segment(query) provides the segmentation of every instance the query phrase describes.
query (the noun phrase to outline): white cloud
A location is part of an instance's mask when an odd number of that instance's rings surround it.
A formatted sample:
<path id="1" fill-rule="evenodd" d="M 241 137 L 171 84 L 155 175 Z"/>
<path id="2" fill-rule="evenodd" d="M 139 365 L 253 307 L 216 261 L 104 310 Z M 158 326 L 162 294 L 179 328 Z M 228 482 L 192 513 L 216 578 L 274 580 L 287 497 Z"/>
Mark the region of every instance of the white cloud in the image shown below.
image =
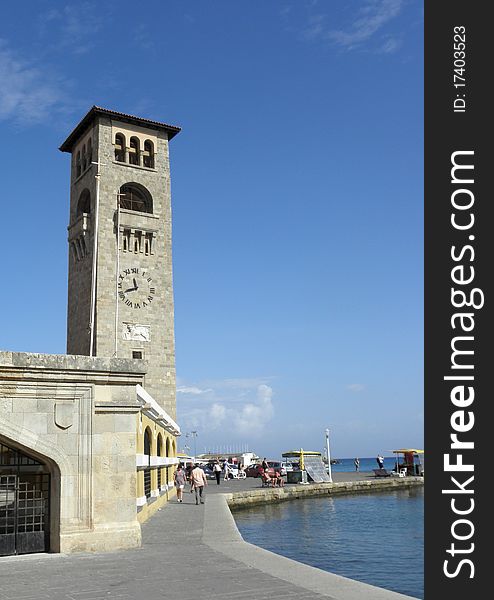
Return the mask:
<path id="1" fill-rule="evenodd" d="M 68 104 L 61 88 L 61 82 L 55 80 L 40 68 L 17 56 L 10 50 L 5 42 L 0 39 L 0 80 L 2 84 L 0 88 L 0 120 L 10 119 L 18 123 L 32 123 L 41 122 L 49 117 L 53 117 L 54 113 L 65 111 Z"/>
<path id="2" fill-rule="evenodd" d="M 102 26 L 101 5 L 89 1 L 76 4 L 68 4 L 59 8 L 53 8 L 42 15 L 39 22 L 41 35 L 50 38 L 50 43 L 61 48 L 67 49 L 76 54 L 83 54 L 91 50 L 94 46 L 96 35 Z"/>
<path id="3" fill-rule="evenodd" d="M 206 389 L 202 389 L 198 387 L 190 386 L 192 387 L 182 386 L 177 388 L 177 393 L 185 394 L 198 395 L 205 394 L 212 391 L 210 388 Z"/>
<path id="4" fill-rule="evenodd" d="M 260 436 L 274 416 L 273 395 L 273 388 L 265 383 L 266 378 L 242 379 L 228 379 L 207 383 L 211 387 L 182 385 L 177 390 L 181 395 L 178 405 L 179 421 L 183 430 L 194 428 L 198 429 L 205 433 L 212 432 L 221 428 L 233 436 L 247 435 L 252 438 Z"/>
<path id="5" fill-rule="evenodd" d="M 391 37 L 384 41 L 384 42 L 380 48 L 379 53 L 390 54 L 396 51 L 400 48 L 402 44 L 402 40 Z"/>
<path id="6" fill-rule="evenodd" d="M 368 0 L 364 6 L 360 9 L 358 16 L 347 29 L 332 30 L 327 33 L 327 38 L 337 44 L 347 49 L 351 49 L 367 41 L 385 25 L 394 18 L 401 12 L 403 5 L 403 0 Z"/>
<path id="7" fill-rule="evenodd" d="M 347 385 L 347 389 L 353 392 L 360 392 L 364 390 L 365 388 L 364 384 L 354 383 L 352 384 Z"/>
<path id="8" fill-rule="evenodd" d="M 218 403 L 214 403 L 210 409 L 210 418 L 213 424 L 217 427 L 221 425 L 227 416 L 227 412 L 226 407 Z"/>
<path id="9" fill-rule="evenodd" d="M 298 24 L 298 37 L 306 41 L 316 41 L 329 42 L 346 50 L 351 50 L 360 47 L 377 36 L 382 29 L 391 21 L 400 14 L 404 5 L 404 0 L 366 0 L 358 4 L 360 8 L 352 11 L 352 17 L 340 27 L 335 26 L 335 21 L 340 11 L 333 12 L 329 15 L 322 12 L 323 4 L 312 3 L 309 7 L 309 12 L 313 9 L 319 11 L 310 13 L 308 17 L 299 19 Z M 391 37 L 381 42 L 377 52 L 389 54 L 394 52 L 402 45 L 397 36 Z M 281 13 L 282 18 L 287 22 L 289 13 Z M 292 32 L 295 27 L 291 26 L 286 29 Z M 305 23 L 300 30 L 300 22 Z"/>
<path id="10" fill-rule="evenodd" d="M 327 16 L 320 14 L 316 15 L 311 15 L 308 20 L 308 24 L 306 28 L 302 31 L 301 35 L 303 39 L 310 41 L 320 37 L 325 33 L 325 29 L 324 22 Z"/>

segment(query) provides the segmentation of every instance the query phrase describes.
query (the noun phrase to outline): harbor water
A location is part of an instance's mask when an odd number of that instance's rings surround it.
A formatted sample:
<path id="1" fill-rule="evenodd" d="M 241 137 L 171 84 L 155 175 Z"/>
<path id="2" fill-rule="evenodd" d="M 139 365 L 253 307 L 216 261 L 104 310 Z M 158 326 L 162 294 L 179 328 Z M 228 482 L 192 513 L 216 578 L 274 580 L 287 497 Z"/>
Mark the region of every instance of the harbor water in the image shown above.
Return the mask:
<path id="1" fill-rule="evenodd" d="M 335 472 L 355 472 L 354 459 L 352 458 L 339 459 L 339 463 L 331 465 L 332 471 Z M 376 459 L 377 458 L 359 458 L 360 463 L 359 470 L 361 472 L 368 472 L 372 473 L 373 469 L 379 468 Z M 391 470 L 395 467 L 396 459 L 395 457 L 384 457 L 384 468 Z M 404 458 L 401 454 L 401 460 Z"/>
<path id="2" fill-rule="evenodd" d="M 418 598 L 423 598 L 424 591 L 423 541 L 424 497 L 423 486 L 385 492 L 365 493 L 331 497 L 302 499 L 239 510 L 233 513 L 238 527 L 245 540 L 271 551 L 324 570 Z"/>

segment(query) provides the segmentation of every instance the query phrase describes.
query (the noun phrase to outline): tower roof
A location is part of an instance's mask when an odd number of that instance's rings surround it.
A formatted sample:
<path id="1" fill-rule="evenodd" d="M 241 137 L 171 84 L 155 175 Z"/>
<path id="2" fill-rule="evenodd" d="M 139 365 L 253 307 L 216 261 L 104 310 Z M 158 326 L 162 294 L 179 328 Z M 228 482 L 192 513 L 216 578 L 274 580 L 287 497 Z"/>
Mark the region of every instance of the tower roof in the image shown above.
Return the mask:
<path id="1" fill-rule="evenodd" d="M 96 106 L 93 106 L 74 129 L 60 147 L 60 151 L 65 152 L 71 152 L 75 143 L 88 128 L 96 117 L 100 115 L 109 117 L 122 122 L 149 128 L 165 131 L 168 133 L 168 138 L 171 139 L 182 130 L 180 127 L 159 122 L 111 110 Z"/>

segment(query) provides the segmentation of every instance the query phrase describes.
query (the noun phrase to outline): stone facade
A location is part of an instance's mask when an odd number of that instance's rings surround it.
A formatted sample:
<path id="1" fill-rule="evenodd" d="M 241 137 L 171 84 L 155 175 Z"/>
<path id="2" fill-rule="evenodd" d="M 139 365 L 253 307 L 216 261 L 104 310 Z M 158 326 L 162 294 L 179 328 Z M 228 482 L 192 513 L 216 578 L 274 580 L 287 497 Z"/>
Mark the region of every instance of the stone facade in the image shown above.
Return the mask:
<path id="1" fill-rule="evenodd" d="M 146 363 L 139 360 L 98 358 L 77 356 L 0 352 L 0 442 L 23 451 L 44 464 L 51 478 L 49 550 L 54 552 L 107 551 L 138 546 L 141 540 L 140 525 L 173 494 L 173 471 L 177 465 L 175 436 L 179 433 L 178 427 L 142 388 Z M 146 432 L 150 433 L 150 446 L 145 448 L 144 437 Z M 150 487 L 146 495 L 145 472 L 149 479 Z"/>
<path id="2" fill-rule="evenodd" d="M 135 117 L 130 119 L 111 111 L 93 109 L 84 128 L 72 135 L 61 149 L 72 153 L 69 237 L 70 251 L 69 262 L 67 353 L 90 355 L 91 284 L 94 244 L 94 235 L 99 168 L 99 197 L 96 284 L 96 312 L 93 355 L 130 358 L 137 350 L 149 364 L 144 387 L 172 417 L 176 415 L 175 392 L 174 306 L 173 302 L 169 139 L 177 131 Z M 119 296 L 118 279 L 127 270 L 138 269 L 152 279 L 153 299 L 144 306 L 129 305 Z M 148 192 L 152 199 L 152 210 L 147 212 L 122 208 L 117 211 L 117 201 L 121 187 L 128 184 L 136 184 Z M 136 159 L 139 164 L 129 163 L 129 145 L 125 146 L 124 155 L 127 160 L 116 160 L 116 137 L 121 134 L 127 145 L 132 138 L 139 140 L 141 150 Z M 142 147 L 147 139 L 152 145 L 152 168 L 144 165 Z M 146 339 L 127 334 L 135 325 L 147 332 Z M 80 166 L 82 150 L 89 147 L 90 140 L 91 156 L 86 155 L 86 163 Z M 89 195 L 90 201 L 86 207 L 80 200 Z M 83 237 L 80 251 L 75 245 Z M 137 239 L 139 248 L 133 247 Z"/>
<path id="3" fill-rule="evenodd" d="M 136 385 L 142 383 L 145 373 L 144 365 L 140 361 L 6 352 L 0 352 L 0 440 L 26 451 L 44 463 L 51 475 L 51 505 L 50 550 L 64 552 L 102 550 L 133 547 L 140 544 L 140 529 L 136 513 L 136 419 L 141 407 L 136 398 Z"/>
<path id="4" fill-rule="evenodd" d="M 60 148 L 72 154 L 69 228 L 69 266 L 67 346 L 68 355 L 48 355 L 0 351 L 0 555 L 46 551 L 61 552 L 117 550 L 141 545 L 141 524 L 174 494 L 173 479 L 179 428 L 175 421 L 175 362 L 171 242 L 171 218 L 168 143 L 179 128 L 93 107 Z M 123 185 L 127 198 L 121 203 Z M 118 142 L 124 137 L 131 146 Z M 95 319 L 93 324 L 93 289 Z"/>

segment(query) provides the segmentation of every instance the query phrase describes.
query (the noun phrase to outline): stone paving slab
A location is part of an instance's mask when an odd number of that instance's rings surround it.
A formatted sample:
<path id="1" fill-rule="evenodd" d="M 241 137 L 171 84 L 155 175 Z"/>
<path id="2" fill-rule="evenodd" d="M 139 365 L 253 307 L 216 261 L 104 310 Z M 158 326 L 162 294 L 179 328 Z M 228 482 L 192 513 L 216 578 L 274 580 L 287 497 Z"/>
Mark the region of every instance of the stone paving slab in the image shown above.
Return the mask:
<path id="1" fill-rule="evenodd" d="M 207 486 L 206 505 L 196 506 L 193 494 L 185 493 L 183 504 L 171 501 L 142 526 L 143 546 L 138 549 L 115 553 L 58 555 L 42 554 L 0 559 L 0 600 L 140 600 L 177 597 L 181 600 L 213 599 L 228 600 L 320 600 L 327 598 L 338 600 L 355 598 L 404 599 L 404 596 L 366 585 L 366 589 L 376 590 L 384 595 L 341 595 L 337 588 L 335 595 L 326 583 L 336 576 L 271 553 L 244 542 L 237 530 L 223 494 L 260 487 L 260 480 L 248 479 L 241 481 L 221 482 L 220 487 L 213 481 Z M 306 587 L 304 583 L 309 575 L 313 580 L 315 572 L 320 577 L 318 591 Z M 288 578 L 283 575 L 287 568 L 292 573 Z M 297 575 L 293 577 L 293 564 L 298 568 Z"/>

